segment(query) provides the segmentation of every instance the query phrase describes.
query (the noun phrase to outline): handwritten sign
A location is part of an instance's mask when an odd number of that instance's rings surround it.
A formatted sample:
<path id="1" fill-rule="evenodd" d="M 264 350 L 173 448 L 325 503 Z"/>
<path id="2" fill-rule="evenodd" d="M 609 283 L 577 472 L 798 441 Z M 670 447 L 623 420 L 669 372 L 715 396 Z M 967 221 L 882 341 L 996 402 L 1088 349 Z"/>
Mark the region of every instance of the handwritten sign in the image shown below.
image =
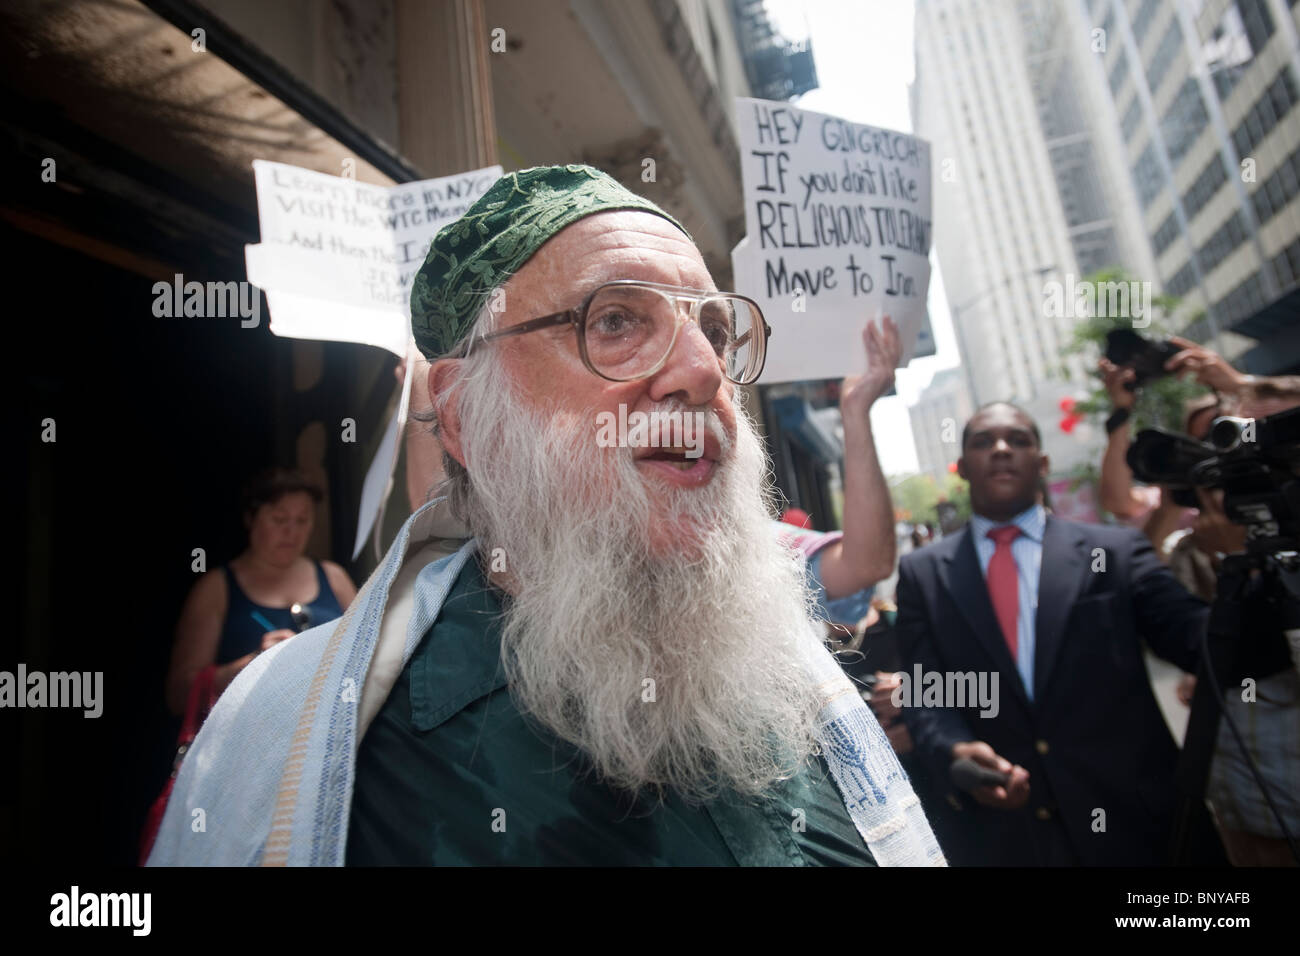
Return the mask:
<path id="1" fill-rule="evenodd" d="M 843 377 L 866 369 L 862 332 L 867 319 L 889 314 L 900 326 L 906 363 L 913 355 L 924 318 L 930 273 L 931 217 L 930 146 L 926 142 L 908 134 L 863 125 L 778 102 L 737 97 L 747 236 L 731 253 L 737 291 L 758 301 L 773 332 L 762 383 Z"/>
<path id="2" fill-rule="evenodd" d="M 369 344 L 405 357 L 410 336 L 409 301 L 411 283 L 438 229 L 462 215 L 501 175 L 501 167 L 491 167 L 452 176 L 384 187 L 282 164 L 258 160 L 253 162 L 262 243 L 245 247 L 249 281 L 266 291 L 273 333 L 283 336 Z"/>

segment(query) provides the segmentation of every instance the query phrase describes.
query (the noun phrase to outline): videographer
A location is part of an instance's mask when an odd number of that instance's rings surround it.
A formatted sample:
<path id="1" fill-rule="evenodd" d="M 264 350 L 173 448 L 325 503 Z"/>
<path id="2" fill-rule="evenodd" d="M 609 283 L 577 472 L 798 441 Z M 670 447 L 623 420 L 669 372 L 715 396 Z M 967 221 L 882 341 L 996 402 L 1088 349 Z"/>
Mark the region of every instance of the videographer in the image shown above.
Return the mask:
<path id="1" fill-rule="evenodd" d="M 1267 676 L 1256 676 L 1253 696 L 1234 686 L 1224 687 L 1224 709 L 1236 725 L 1293 838 L 1300 838 L 1300 670 L 1300 661 L 1293 660 L 1293 666 Z M 1206 794 L 1214 808 L 1225 847 L 1234 866 L 1293 866 L 1297 863 L 1226 721 L 1221 720 Z M 1197 489 L 1201 508 L 1188 542 L 1219 570 L 1224 555 L 1245 550 L 1246 528 L 1229 520 L 1223 509 L 1223 491 Z M 1239 417 L 1258 420 L 1300 406 L 1300 376 L 1254 379 L 1237 390 L 1235 412 Z"/>
<path id="2" fill-rule="evenodd" d="M 1195 488 L 1199 509 L 1184 510 L 1165 489 L 1135 487 L 1126 457 L 1130 444 L 1129 416 L 1136 400 L 1137 370 L 1102 359 L 1098 365 L 1115 410 L 1107 424 L 1109 439 L 1103 463 L 1100 495 L 1103 506 L 1131 524 L 1143 520 L 1143 529 L 1181 583 L 1200 598 L 1213 603 L 1224 556 L 1246 550 L 1246 528 L 1230 520 L 1223 507 L 1223 489 Z M 1223 708 L 1236 725 L 1292 836 L 1300 835 L 1300 673 L 1293 666 L 1256 679 L 1254 697 L 1233 686 L 1225 687 Z M 1220 719 L 1206 793 L 1213 806 L 1223 844 L 1234 865 L 1294 865 L 1295 859 L 1226 721 Z M 1164 373 L 1190 372 L 1214 393 L 1189 402 L 1185 432 L 1204 442 L 1217 415 L 1261 419 L 1300 406 L 1300 377 L 1259 378 L 1239 372 L 1214 351 L 1176 337 L 1169 341 L 1180 350 L 1162 362 Z M 1189 703 L 1197 680 L 1188 674 L 1179 687 L 1179 698 Z M 1186 531 L 1167 553 L 1161 546 L 1181 523 Z"/>

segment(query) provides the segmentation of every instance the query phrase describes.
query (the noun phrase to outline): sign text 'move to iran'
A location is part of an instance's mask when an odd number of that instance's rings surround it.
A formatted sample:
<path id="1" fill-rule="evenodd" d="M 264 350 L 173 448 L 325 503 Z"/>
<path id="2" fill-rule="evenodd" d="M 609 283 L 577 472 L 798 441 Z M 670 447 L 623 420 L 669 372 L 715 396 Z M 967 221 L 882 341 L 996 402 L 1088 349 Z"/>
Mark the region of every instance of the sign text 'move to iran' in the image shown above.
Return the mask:
<path id="1" fill-rule="evenodd" d="M 862 372 L 865 360 L 861 336 L 866 319 L 888 314 L 900 324 L 906 361 L 910 358 L 924 318 L 930 271 L 931 207 L 930 144 L 911 135 L 854 123 L 776 102 L 739 98 L 737 102 L 745 199 L 746 237 L 732 252 L 737 291 L 757 299 L 774 333 L 762 382 L 830 378 Z"/>

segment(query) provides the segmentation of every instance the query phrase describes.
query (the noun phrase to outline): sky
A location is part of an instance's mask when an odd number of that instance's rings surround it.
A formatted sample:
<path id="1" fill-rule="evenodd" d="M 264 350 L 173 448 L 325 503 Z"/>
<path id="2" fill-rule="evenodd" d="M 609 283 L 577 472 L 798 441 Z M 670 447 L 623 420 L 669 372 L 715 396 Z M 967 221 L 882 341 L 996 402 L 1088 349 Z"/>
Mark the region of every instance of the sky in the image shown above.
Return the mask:
<path id="1" fill-rule="evenodd" d="M 799 106 L 813 111 L 836 115 L 855 122 L 908 132 L 912 131 L 907 88 L 914 75 L 913 44 L 913 3 L 909 0 L 764 0 L 771 21 L 777 29 L 791 39 L 810 37 L 820 86 L 793 101 Z M 937 262 L 932 252 L 932 277 L 929 292 L 929 309 L 936 339 L 936 356 L 915 360 L 896 375 L 897 396 L 880 399 L 872 410 L 872 423 L 882 467 L 886 475 L 898 475 L 919 470 L 907 410 L 938 370 L 959 365 L 959 357 Z"/>

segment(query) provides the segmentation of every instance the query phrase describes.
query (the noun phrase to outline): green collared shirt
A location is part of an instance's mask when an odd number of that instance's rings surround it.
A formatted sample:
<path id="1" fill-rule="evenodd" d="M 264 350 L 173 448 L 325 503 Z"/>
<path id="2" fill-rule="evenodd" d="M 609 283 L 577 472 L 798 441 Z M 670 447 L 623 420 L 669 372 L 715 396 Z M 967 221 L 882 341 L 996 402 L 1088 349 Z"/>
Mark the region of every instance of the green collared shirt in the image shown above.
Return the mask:
<path id="1" fill-rule="evenodd" d="M 458 577 L 432 628 L 424 636 L 363 739 L 358 756 L 346 856 L 348 865 L 875 865 L 823 764 L 817 762 L 778 788 L 775 796 L 759 804 L 725 796 L 700 808 L 670 793 L 662 801 L 632 794 L 601 784 L 580 752 L 524 718 L 514 705 L 500 666 L 500 602 L 472 558 Z"/>

